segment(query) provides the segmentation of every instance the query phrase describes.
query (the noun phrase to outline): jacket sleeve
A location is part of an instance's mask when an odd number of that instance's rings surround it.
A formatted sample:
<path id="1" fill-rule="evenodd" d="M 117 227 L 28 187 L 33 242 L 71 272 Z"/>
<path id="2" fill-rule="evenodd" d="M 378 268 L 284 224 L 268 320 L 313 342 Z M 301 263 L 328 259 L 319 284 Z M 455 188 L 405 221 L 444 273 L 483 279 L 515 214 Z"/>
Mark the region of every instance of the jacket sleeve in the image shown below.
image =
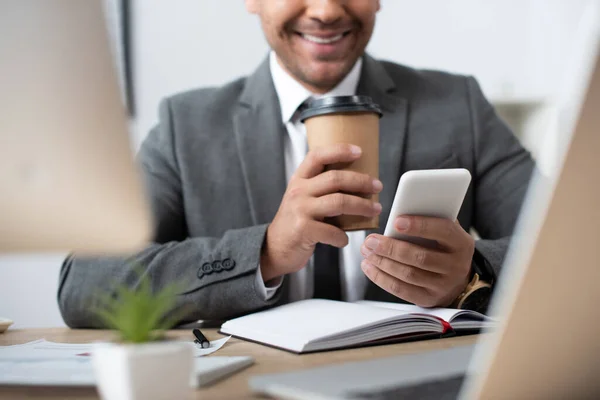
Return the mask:
<path id="1" fill-rule="evenodd" d="M 474 144 L 475 176 L 474 180 L 475 202 L 473 225 L 481 237 L 476 243 L 476 248 L 491 266 L 495 274 L 499 274 L 518 217 L 521 209 L 534 168 L 534 163 L 529 152 L 525 150 L 506 124 L 499 118 L 491 104 L 486 100 L 474 78 L 467 78 L 467 85 L 471 114 L 471 122 Z"/>
<path id="2" fill-rule="evenodd" d="M 265 297 L 263 291 L 256 287 L 257 270 L 267 225 L 262 225 L 226 231 L 222 237 L 188 237 L 182 194 L 181 182 L 174 146 L 171 115 L 169 102 L 165 99 L 160 108 L 160 123 L 150 133 L 140 149 L 139 157 L 154 218 L 155 230 L 155 241 L 139 253 L 123 257 L 107 257 L 85 258 L 74 255 L 69 256 L 62 265 L 59 281 L 58 300 L 60 311 L 67 325 L 74 328 L 104 328 L 94 311 L 98 305 L 99 297 L 112 292 L 117 285 L 137 286 L 141 276 L 149 279 L 153 289 L 157 290 L 174 283 L 180 288 L 176 307 L 181 314 L 181 323 L 199 320 L 225 319 L 257 310 L 276 303 L 280 295 Z"/>

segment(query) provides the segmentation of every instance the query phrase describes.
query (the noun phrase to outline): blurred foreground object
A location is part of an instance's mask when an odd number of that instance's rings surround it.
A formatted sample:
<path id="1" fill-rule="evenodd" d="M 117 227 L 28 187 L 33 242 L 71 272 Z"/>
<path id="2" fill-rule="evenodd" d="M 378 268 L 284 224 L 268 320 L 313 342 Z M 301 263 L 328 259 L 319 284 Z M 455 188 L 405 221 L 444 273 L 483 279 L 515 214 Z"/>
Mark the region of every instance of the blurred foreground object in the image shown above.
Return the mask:
<path id="1" fill-rule="evenodd" d="M 0 252 L 33 251 L 73 251 L 97 254 L 129 252 L 141 248 L 149 238 L 151 225 L 149 209 L 145 201 L 129 138 L 126 114 L 118 84 L 116 68 L 110 50 L 102 0 L 71 1 L 67 0 L 4 0 L 0 8 L 0 150 Z"/>

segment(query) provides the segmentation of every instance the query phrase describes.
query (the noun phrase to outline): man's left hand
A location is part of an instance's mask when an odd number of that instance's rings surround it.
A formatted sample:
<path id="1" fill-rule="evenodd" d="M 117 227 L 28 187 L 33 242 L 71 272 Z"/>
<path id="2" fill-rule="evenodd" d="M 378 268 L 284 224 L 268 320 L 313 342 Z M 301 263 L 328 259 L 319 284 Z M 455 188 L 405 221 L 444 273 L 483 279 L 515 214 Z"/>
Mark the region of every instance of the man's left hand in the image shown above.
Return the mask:
<path id="1" fill-rule="evenodd" d="M 447 307 L 459 296 L 469 283 L 471 266 L 475 243 L 473 238 L 456 222 L 445 219 L 414 216 L 400 216 L 394 223 L 394 227 L 400 234 L 435 240 L 438 244 L 435 249 L 422 247 L 405 241 L 374 234 L 368 236 L 360 248 L 364 259 L 360 267 L 369 279 L 388 292 L 404 300 L 423 307 Z"/>

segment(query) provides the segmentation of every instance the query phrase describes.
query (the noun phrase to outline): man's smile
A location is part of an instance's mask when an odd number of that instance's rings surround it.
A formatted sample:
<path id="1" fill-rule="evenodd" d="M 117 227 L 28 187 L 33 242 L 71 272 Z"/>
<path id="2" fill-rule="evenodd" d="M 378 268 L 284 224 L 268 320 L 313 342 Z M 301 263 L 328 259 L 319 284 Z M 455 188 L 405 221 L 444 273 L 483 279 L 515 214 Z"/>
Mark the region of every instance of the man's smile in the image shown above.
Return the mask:
<path id="1" fill-rule="evenodd" d="M 331 44 L 339 41 L 346 36 L 352 31 L 348 30 L 340 33 L 310 33 L 296 32 L 296 34 L 300 36 L 304 39 L 313 43 L 320 44 Z"/>
<path id="2" fill-rule="evenodd" d="M 300 48 L 300 51 L 311 58 L 323 60 L 324 59 L 334 59 L 345 58 L 350 51 L 354 42 L 352 39 L 354 30 L 352 28 L 340 31 L 312 31 L 308 32 L 298 31 L 294 31 L 293 39 L 295 38 L 296 45 Z"/>

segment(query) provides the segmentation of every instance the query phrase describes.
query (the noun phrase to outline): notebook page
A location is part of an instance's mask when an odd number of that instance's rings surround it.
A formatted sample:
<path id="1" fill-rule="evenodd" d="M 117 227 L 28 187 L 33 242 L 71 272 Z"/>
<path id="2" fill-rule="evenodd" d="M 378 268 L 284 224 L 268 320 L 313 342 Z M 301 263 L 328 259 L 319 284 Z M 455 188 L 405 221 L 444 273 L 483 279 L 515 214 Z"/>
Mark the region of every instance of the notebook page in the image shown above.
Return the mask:
<path id="1" fill-rule="evenodd" d="M 222 332 L 243 337 L 300 352 L 305 344 L 323 337 L 371 325 L 386 319 L 396 318 L 403 314 L 395 310 L 358 304 L 318 299 L 310 299 L 285 305 L 265 311 L 230 320 L 221 326 Z"/>
<path id="2" fill-rule="evenodd" d="M 474 311 L 457 309 L 441 308 L 424 308 L 409 304 L 393 303 L 364 300 L 356 302 L 358 304 L 401 311 L 403 313 L 416 313 L 436 316 L 448 322 L 452 322 L 453 319 L 460 315 L 466 315 L 484 320 L 489 319 L 484 315 Z"/>

